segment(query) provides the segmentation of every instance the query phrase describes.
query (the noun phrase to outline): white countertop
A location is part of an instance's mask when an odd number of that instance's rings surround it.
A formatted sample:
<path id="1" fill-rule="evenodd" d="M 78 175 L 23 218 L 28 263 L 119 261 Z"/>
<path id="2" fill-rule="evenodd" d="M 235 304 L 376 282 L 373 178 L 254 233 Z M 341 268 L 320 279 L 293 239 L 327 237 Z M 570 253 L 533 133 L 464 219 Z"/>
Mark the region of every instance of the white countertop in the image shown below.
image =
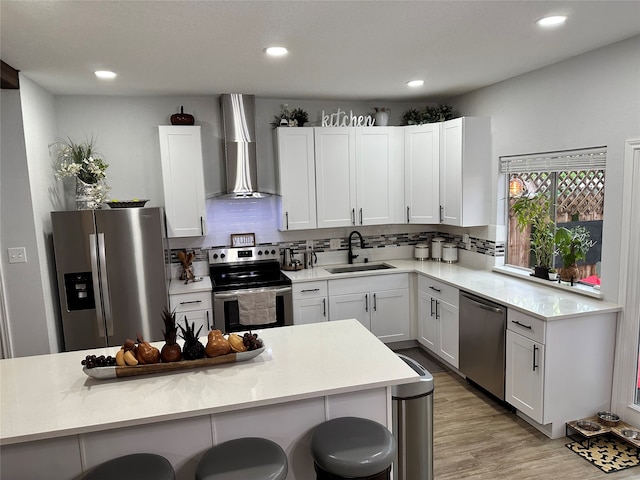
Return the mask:
<path id="1" fill-rule="evenodd" d="M 580 316 L 616 312 L 622 309 L 620 305 L 541 285 L 507 275 L 486 270 L 479 270 L 465 267 L 458 264 L 450 264 L 442 262 L 407 260 L 386 260 L 381 261 L 396 268 L 362 272 L 353 272 L 346 274 L 331 274 L 324 268 L 329 266 L 319 266 L 294 272 L 287 271 L 283 272 L 294 282 L 301 282 L 319 280 L 333 280 L 341 278 L 352 278 L 357 276 L 380 275 L 399 273 L 416 273 L 436 279 L 468 292 L 473 293 L 546 321 L 558 320 Z"/>
<path id="2" fill-rule="evenodd" d="M 211 280 L 209 276 L 202 276 L 200 277 L 195 277 L 200 280 L 194 282 L 190 281 L 189 283 L 185 284 L 184 280 L 176 278 L 171 279 L 169 290 L 170 295 L 178 294 L 197 293 L 195 292 L 212 291 L 212 284 Z"/>
<path id="3" fill-rule="evenodd" d="M 419 380 L 419 376 L 355 319 L 254 331 L 265 341 L 266 349 L 261 355 L 248 361 L 207 368 L 105 381 L 96 380 L 84 375 L 80 362 L 88 354 L 115 354 L 118 348 L 109 348 L 0 360 L 0 444 L 8 444 L 190 417 L 413 382 Z"/>

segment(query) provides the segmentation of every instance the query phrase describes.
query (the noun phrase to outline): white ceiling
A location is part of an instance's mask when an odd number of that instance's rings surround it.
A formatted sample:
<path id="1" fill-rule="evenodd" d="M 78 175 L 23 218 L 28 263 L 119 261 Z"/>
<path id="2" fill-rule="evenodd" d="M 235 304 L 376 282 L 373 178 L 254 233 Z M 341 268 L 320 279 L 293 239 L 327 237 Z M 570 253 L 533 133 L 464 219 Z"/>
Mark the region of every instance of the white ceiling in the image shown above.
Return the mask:
<path id="1" fill-rule="evenodd" d="M 244 1 L 184 0 L 180 1 L 100 0 L 52 1 L 0 0 L 0 58 L 54 94 L 127 95 L 203 95 L 238 92 L 272 98 L 380 100 L 443 99 L 531 71 L 614 42 L 640 34 L 640 1 L 419 1 Z M 548 14 L 564 14 L 570 17 L 563 27 L 543 31 L 533 22 Z M 282 58 L 266 58 L 262 50 L 269 45 L 287 45 L 291 54 Z M 96 80 L 93 70 L 108 69 L 118 72 L 118 78 L 108 82 Z M 425 79 L 425 87 L 410 90 L 404 82 L 416 78 Z"/>

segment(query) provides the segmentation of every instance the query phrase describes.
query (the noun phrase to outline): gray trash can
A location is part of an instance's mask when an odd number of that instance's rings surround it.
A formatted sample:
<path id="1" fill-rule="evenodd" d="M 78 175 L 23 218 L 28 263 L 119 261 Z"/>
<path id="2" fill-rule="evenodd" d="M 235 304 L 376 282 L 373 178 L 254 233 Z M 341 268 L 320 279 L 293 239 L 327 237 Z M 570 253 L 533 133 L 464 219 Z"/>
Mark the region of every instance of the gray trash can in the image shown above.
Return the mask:
<path id="1" fill-rule="evenodd" d="M 394 467 L 394 480 L 433 480 L 433 394 L 434 388 L 433 377 L 430 372 L 417 362 L 411 358 L 398 354 L 400 358 L 418 373 L 421 377 L 419 382 L 395 386 L 392 388 L 393 408 L 393 434 L 397 442 L 397 460 Z"/>

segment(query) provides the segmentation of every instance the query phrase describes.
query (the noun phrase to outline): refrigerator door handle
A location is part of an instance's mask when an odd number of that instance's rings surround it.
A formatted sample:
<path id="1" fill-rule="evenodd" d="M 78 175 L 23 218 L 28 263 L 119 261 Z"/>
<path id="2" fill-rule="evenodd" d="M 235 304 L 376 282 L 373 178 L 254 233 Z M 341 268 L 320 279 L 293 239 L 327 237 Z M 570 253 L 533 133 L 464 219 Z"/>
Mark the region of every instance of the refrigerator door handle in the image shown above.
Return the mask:
<path id="1" fill-rule="evenodd" d="M 111 302 L 108 281 L 106 273 L 107 269 L 106 262 L 106 258 L 104 233 L 99 233 L 97 237 L 98 241 L 98 248 L 100 271 L 100 280 L 105 317 L 106 323 L 107 335 L 110 336 L 114 335 L 113 318 L 111 308 Z"/>
<path id="2" fill-rule="evenodd" d="M 100 294 L 100 285 L 97 248 L 96 235 L 94 234 L 89 234 L 90 257 L 91 261 L 92 279 L 94 289 L 96 317 L 99 337 L 103 338 L 106 337 L 104 317 L 103 318 L 102 297 Z"/>

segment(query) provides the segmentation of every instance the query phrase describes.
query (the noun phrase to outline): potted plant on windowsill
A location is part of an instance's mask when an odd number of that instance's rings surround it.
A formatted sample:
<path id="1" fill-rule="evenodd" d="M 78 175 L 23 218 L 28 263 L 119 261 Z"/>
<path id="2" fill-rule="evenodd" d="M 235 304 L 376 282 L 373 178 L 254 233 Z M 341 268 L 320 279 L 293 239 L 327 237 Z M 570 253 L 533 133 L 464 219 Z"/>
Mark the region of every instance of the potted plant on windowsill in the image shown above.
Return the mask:
<path id="1" fill-rule="evenodd" d="M 552 266 L 553 259 L 555 252 L 554 237 L 555 225 L 550 216 L 550 199 L 543 194 L 530 194 L 522 196 L 515 201 L 512 207 L 516 217 L 517 227 L 520 232 L 524 232 L 529 225 L 531 229 L 530 245 L 535 257 L 534 271 L 533 276 L 549 280 L 549 271 Z"/>
<path id="2" fill-rule="evenodd" d="M 555 234 L 555 243 L 559 253 L 563 261 L 563 268 L 560 269 L 560 277 L 561 281 L 574 283 L 579 277 L 579 270 L 577 265 L 577 261 L 584 260 L 589 249 L 594 246 L 596 242 L 590 239 L 590 235 L 584 226 L 577 226 L 570 229 L 563 227 L 559 227 Z"/>

